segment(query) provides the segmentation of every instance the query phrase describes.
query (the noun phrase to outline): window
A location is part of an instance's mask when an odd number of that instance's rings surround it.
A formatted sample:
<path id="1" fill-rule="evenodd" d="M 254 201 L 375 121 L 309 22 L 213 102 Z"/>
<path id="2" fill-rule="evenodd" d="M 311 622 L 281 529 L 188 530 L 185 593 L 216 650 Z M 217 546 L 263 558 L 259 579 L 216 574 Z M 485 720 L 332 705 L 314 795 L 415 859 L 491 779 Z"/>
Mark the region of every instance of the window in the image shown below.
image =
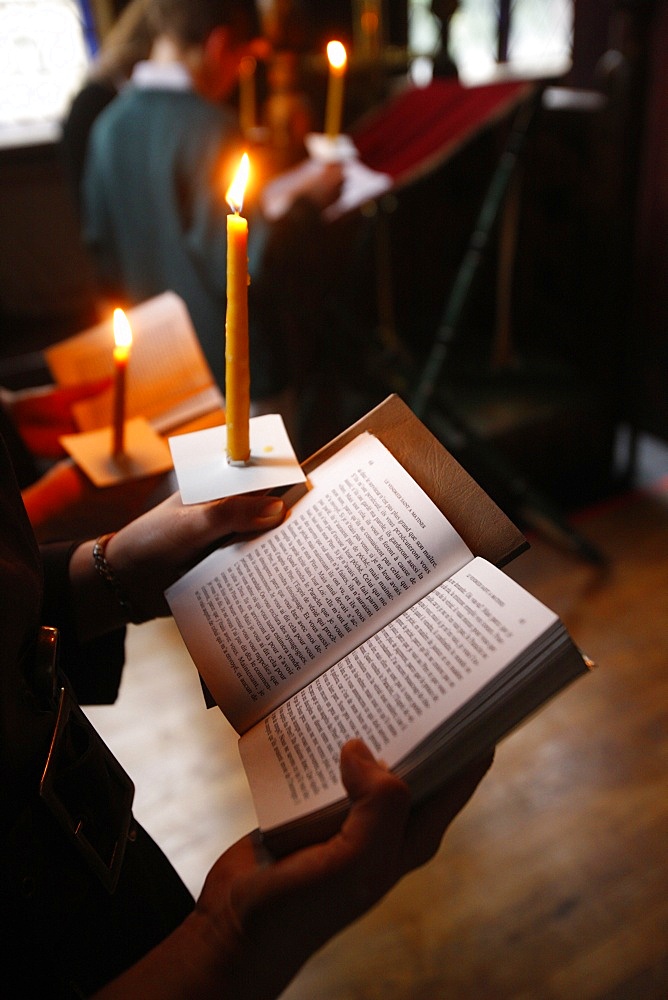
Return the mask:
<path id="1" fill-rule="evenodd" d="M 47 136 L 60 120 L 81 83 L 89 63 L 91 47 L 84 7 L 75 0 L 0 0 L 0 140 L 20 142 L 24 134 L 29 142 L 42 132 Z"/>
<path id="2" fill-rule="evenodd" d="M 480 82 L 494 78 L 502 71 L 510 71 L 515 75 L 538 76 L 556 76 L 565 72 L 570 65 L 573 27 L 573 0 L 463 0 L 459 0 L 458 9 L 451 20 L 449 36 L 449 51 L 457 66 L 462 80 L 466 82 Z M 409 0 L 410 22 L 410 46 L 413 52 L 426 56 L 434 53 L 439 43 L 439 27 L 431 12 L 431 0 Z M 499 47 L 506 48 L 504 63 L 499 62 Z M 504 22 L 507 14 L 507 42 Z"/>

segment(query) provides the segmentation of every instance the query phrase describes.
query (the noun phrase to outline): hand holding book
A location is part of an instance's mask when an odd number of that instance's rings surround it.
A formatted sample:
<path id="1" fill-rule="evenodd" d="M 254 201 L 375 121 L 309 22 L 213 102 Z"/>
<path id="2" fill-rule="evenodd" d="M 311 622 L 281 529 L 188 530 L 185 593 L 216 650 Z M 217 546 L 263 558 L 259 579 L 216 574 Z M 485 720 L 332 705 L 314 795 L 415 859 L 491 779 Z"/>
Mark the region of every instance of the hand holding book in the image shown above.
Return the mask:
<path id="1" fill-rule="evenodd" d="M 216 916 L 216 933 L 207 937 L 228 946 L 234 959 L 212 978 L 212 990 L 243 1000 L 278 996 L 306 959 L 334 935 L 375 905 L 403 876 L 432 858 L 448 826 L 468 801 L 489 767 L 490 757 L 475 763 L 443 786 L 428 802 L 412 808 L 407 786 L 375 760 L 361 741 L 355 740 L 342 747 L 341 772 L 351 807 L 341 832 L 328 841 L 275 860 L 255 834 L 249 834 L 226 851 L 208 875 L 198 906 L 202 913 Z M 233 914 L 235 936 L 230 945 L 224 935 Z M 194 954 L 189 942 L 188 955 Z"/>

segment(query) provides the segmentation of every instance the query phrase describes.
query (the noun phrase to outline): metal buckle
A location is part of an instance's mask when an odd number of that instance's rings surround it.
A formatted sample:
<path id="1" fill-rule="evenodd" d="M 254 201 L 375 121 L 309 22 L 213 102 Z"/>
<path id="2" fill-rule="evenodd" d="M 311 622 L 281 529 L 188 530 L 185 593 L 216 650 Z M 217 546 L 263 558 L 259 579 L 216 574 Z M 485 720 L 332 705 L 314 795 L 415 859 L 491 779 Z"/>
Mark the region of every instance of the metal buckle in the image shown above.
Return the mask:
<path id="1" fill-rule="evenodd" d="M 59 688 L 57 676 L 58 667 L 59 637 L 58 629 L 46 626 L 39 626 L 31 657 L 26 668 L 26 677 L 36 698 L 43 709 L 54 709 L 57 703 Z"/>
<path id="2" fill-rule="evenodd" d="M 132 818 L 131 808 L 134 795 L 134 784 L 74 700 L 66 686 L 60 690 L 57 720 L 40 786 L 40 796 L 71 841 L 110 893 L 115 889 L 120 873 Z"/>

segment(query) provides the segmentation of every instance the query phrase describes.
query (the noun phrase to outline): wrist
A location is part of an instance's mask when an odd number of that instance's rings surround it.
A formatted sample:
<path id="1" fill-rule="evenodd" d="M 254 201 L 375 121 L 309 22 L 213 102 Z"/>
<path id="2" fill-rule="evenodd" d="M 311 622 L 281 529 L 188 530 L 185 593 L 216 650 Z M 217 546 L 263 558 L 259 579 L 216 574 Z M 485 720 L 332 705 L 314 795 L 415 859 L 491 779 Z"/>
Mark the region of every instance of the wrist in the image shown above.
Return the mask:
<path id="1" fill-rule="evenodd" d="M 92 555 L 93 566 L 98 576 L 102 578 L 110 593 L 116 601 L 125 622 L 139 622 L 138 615 L 131 601 L 126 588 L 117 571 L 108 556 L 108 545 L 116 533 L 112 532 L 98 537 L 93 546 Z"/>
<path id="2" fill-rule="evenodd" d="M 76 547 L 70 559 L 69 570 L 72 603 L 79 641 L 85 642 L 126 625 L 130 620 L 109 583 L 97 569 L 93 555 L 95 541 L 86 541 Z"/>

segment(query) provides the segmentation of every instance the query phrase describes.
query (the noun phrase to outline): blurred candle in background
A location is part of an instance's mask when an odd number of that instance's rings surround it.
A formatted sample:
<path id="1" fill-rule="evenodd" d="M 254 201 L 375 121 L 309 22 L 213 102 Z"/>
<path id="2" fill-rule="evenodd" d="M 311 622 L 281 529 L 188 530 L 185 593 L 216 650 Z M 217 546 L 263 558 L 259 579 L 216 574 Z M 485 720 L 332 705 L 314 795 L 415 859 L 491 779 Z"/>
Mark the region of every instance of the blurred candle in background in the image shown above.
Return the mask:
<path id="1" fill-rule="evenodd" d="M 329 65 L 329 72 L 326 107 L 325 124 L 325 132 L 328 137 L 334 138 L 340 133 L 342 120 L 344 83 L 347 64 L 347 54 L 344 45 L 339 41 L 330 41 L 327 46 L 327 54 Z"/>
<path id="2" fill-rule="evenodd" d="M 381 55 L 382 47 L 381 43 L 382 35 L 382 7 L 381 0 L 353 0 L 353 27 L 354 49 L 355 55 L 363 60 L 378 60 Z"/>
<path id="3" fill-rule="evenodd" d="M 253 56 L 246 56 L 240 61 L 239 74 L 239 118 L 242 135 L 248 136 L 256 126 L 256 83 L 255 78 L 257 62 Z"/>

